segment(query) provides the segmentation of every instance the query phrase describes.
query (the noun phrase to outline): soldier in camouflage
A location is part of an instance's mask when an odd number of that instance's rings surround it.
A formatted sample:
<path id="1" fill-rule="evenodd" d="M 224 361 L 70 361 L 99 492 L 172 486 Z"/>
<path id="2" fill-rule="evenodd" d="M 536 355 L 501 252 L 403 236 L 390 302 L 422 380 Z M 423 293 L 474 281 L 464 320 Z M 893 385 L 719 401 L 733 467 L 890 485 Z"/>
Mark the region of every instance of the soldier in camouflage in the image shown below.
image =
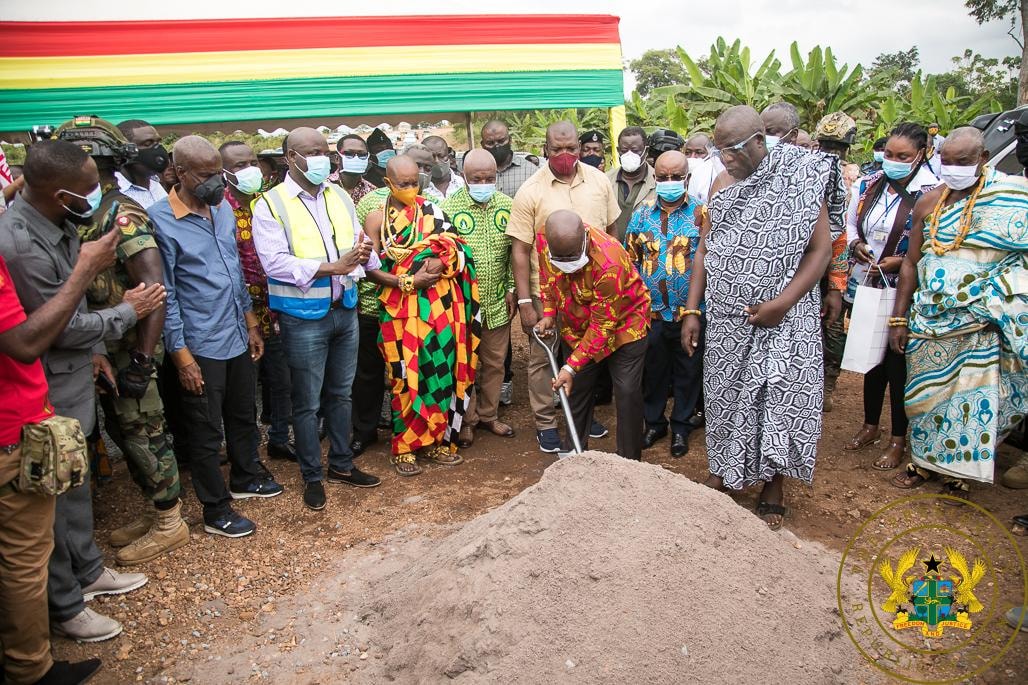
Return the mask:
<path id="1" fill-rule="evenodd" d="M 130 473 L 153 506 L 136 521 L 113 532 L 110 543 L 119 549 L 116 559 L 122 565 L 140 564 L 187 544 L 190 531 L 181 516 L 180 483 L 177 462 L 165 426 L 163 407 L 157 388 L 156 370 L 163 354 L 160 342 L 164 320 L 163 305 L 161 310 L 142 320 L 120 340 L 107 342 L 107 351 L 117 375 L 117 394 L 101 395 L 108 432 L 125 456 Z M 163 271 L 152 225 L 145 211 L 135 202 L 120 191 L 114 174 L 116 169 L 133 157 L 135 150 L 114 125 L 95 117 L 77 117 L 58 128 L 57 137 L 81 145 L 94 159 L 98 168 L 103 196 L 93 225 L 84 227 L 81 237 L 84 242 L 101 238 L 112 204 L 120 203 L 109 229 L 121 231 L 116 264 L 96 278 L 86 293 L 89 309 L 104 309 L 121 303 L 125 291 L 142 283 L 163 282 Z"/>

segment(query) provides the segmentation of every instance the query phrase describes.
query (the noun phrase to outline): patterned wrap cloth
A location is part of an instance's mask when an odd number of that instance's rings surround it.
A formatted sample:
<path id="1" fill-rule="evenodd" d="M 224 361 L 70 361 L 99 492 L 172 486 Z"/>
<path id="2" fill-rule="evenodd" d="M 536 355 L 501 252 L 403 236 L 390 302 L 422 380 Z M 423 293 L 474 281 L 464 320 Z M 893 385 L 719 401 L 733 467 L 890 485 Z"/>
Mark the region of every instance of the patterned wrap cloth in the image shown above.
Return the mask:
<path id="1" fill-rule="evenodd" d="M 913 461 L 917 466 L 953 477 L 993 483 L 996 448 L 1028 411 L 1028 180 L 987 169 L 987 180 L 973 208 L 971 229 L 959 249 L 937 256 L 929 242 L 927 229 L 918 268 L 918 285 L 908 319 L 911 336 L 906 353 L 908 369 L 906 408 L 911 427 Z M 939 218 L 937 240 L 945 245 L 955 241 L 967 197 L 945 209 Z"/>
<path id="2" fill-rule="evenodd" d="M 436 258 L 442 262 L 442 276 L 434 286 L 405 294 L 399 288 L 383 287 L 380 295 L 381 349 L 392 379 L 393 455 L 411 454 L 422 448 L 445 447 L 456 454 L 458 435 L 469 404 L 477 367 L 477 349 L 481 334 L 481 321 L 477 281 L 470 249 L 453 231 L 441 210 L 419 197 L 414 208 L 407 208 L 401 213 L 390 211 L 385 221 L 403 227 L 390 245 L 383 236 L 383 269 L 396 276 L 414 273 L 427 259 Z"/>

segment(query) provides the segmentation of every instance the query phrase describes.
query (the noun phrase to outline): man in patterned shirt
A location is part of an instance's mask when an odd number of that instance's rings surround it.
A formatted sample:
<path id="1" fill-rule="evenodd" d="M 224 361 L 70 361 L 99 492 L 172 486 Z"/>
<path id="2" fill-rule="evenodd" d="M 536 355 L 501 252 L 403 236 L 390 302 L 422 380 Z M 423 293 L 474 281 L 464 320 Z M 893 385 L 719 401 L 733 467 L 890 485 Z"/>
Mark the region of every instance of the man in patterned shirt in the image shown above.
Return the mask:
<path id="1" fill-rule="evenodd" d="M 586 226 L 578 214 L 570 210 L 557 210 L 550 214 L 545 224 L 545 236 L 537 240 L 540 269 L 540 289 L 543 315 L 534 328 L 543 336 L 553 334 L 560 316 L 560 332 L 566 348 L 566 362 L 553 382 L 554 392 L 563 387 L 568 393 L 576 429 L 579 435 L 586 439 L 592 419 L 598 362 L 608 358 L 613 381 L 617 422 L 617 454 L 629 459 L 641 460 L 643 411 L 642 382 L 650 313 L 650 295 L 625 250 L 617 240 L 600 229 Z"/>
<path id="2" fill-rule="evenodd" d="M 250 146 L 240 141 L 228 141 L 219 148 L 228 192 L 224 195 L 234 212 L 236 221 L 236 239 L 244 280 L 253 303 L 253 313 L 257 318 L 264 341 L 264 354 L 259 361 L 262 383 L 268 384 L 267 404 L 264 408 L 270 419 L 267 452 L 269 458 L 297 461 L 295 447 L 289 442 L 289 424 L 291 417 L 289 367 L 282 344 L 277 314 L 268 307 L 268 287 L 267 278 L 256 251 L 252 236 L 252 202 L 258 195 L 263 179 L 256 155 Z"/>
<path id="3" fill-rule="evenodd" d="M 512 437 L 515 431 L 508 425 L 498 420 L 499 395 L 504 375 L 504 360 L 510 340 L 510 325 L 514 304 L 509 237 L 505 235 L 513 199 L 496 190 L 496 161 L 486 150 L 474 149 L 464 159 L 464 173 L 467 184 L 440 205 L 457 233 L 470 247 L 476 267 L 483 324 L 478 351 L 481 371 L 478 377 L 478 390 L 474 391 L 459 439 L 460 446 L 470 446 L 474 438 L 473 428 L 478 425 L 501 437 Z"/>
<path id="4" fill-rule="evenodd" d="M 646 427 L 643 442 L 646 449 L 667 435 L 668 422 L 665 415 L 669 379 L 673 389 L 674 407 L 671 416 L 672 441 L 670 451 L 672 457 L 683 457 L 688 451 L 688 438 L 693 427 L 689 419 L 697 405 L 702 385 L 702 355 L 688 355 L 680 344 L 682 319 L 685 311 L 692 267 L 705 217 L 705 207 L 687 194 L 690 171 L 687 157 L 679 151 L 668 151 L 658 157 L 654 170 L 657 198 L 645 202 L 632 216 L 626 232 L 626 247 L 632 261 L 650 292 L 652 305 L 651 323 L 646 354 L 643 391 Z"/>

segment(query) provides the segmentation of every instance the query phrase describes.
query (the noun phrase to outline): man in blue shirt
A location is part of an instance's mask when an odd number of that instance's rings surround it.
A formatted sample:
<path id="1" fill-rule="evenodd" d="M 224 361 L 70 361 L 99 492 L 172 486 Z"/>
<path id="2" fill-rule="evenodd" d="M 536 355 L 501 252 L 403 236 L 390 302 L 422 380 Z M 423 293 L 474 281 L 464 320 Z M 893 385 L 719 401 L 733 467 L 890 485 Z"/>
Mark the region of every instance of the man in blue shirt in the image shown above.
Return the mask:
<path id="1" fill-rule="evenodd" d="M 184 411 L 191 430 L 191 472 L 196 494 L 203 507 L 206 533 L 240 538 L 256 531 L 254 523 L 232 510 L 230 499 L 277 496 L 283 491 L 258 462 L 259 440 L 255 418 L 255 363 L 263 353 L 263 342 L 244 281 L 235 240 L 235 214 L 225 198 L 221 156 L 211 144 L 198 136 L 185 136 L 174 145 L 173 156 L 179 183 L 168 196 L 147 210 L 156 227 L 168 294 L 164 334 L 165 349 L 175 365 L 183 392 Z M 223 438 L 222 423 L 230 466 L 230 489 L 226 487 L 220 468 L 220 446 Z"/>
<path id="2" fill-rule="evenodd" d="M 651 320 L 643 381 L 645 430 L 644 445 L 647 449 L 667 435 L 668 423 L 665 414 L 669 384 L 673 391 L 674 403 L 670 421 L 672 436 L 670 455 L 679 458 L 688 452 L 688 436 L 693 427 L 689 421 L 699 399 L 702 383 L 701 354 L 687 355 L 681 345 L 680 331 L 682 318 L 690 313 L 686 308 L 692 264 L 706 219 L 706 208 L 688 195 L 689 167 L 687 156 L 677 151 L 668 151 L 658 156 L 654 167 L 657 198 L 646 201 L 632 216 L 626 232 L 626 249 L 651 294 Z"/>

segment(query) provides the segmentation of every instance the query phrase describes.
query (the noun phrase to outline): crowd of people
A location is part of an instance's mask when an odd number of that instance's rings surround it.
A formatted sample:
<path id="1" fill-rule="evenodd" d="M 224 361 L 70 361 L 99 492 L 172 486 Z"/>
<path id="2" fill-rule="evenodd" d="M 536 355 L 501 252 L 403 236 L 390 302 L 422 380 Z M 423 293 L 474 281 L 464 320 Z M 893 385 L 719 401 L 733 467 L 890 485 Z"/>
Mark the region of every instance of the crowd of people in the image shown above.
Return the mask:
<path id="1" fill-rule="evenodd" d="M 636 461 L 665 437 L 671 458 L 687 455 L 693 430 L 705 425 L 710 487 L 725 491 L 761 485 L 756 514 L 777 531 L 786 515 L 784 479 L 812 482 L 824 412 L 830 411 L 857 287 L 895 288 L 886 356 L 864 379 L 864 422 L 844 449 L 857 451 L 879 442 L 885 392 L 890 393 L 890 439 L 871 467 L 900 470 L 892 484 L 909 490 L 937 477 L 956 503 L 968 493 L 967 480 L 993 483 L 996 448 L 1025 415 L 1028 398 L 1028 273 L 1028 181 L 990 169 L 981 131 L 964 126 L 943 137 L 916 122 L 901 123 L 874 145 L 874 161 L 862 168 L 847 162 L 858 127 L 844 112 L 828 113 L 808 135 L 794 107 L 781 101 L 766 108 L 730 107 L 709 133 L 626 127 L 613 140 L 563 121 L 548 126 L 542 158 L 519 151 L 505 122 L 491 120 L 480 130 L 480 146 L 459 155 L 438 135 L 396 150 L 384 132 L 343 136 L 332 147 L 318 130 L 296 127 L 273 155 L 230 140 L 217 148 L 201 136 L 182 136 L 169 152 L 150 123 L 77 116 L 31 147 L 0 219 L 0 542 L 4 549 L 0 617 L 6 683 L 79 683 L 99 669 L 99 661 L 54 662 L 50 632 L 88 643 L 114 638 L 123 626 L 85 606 L 96 595 L 128 593 L 147 583 L 146 575 L 108 568 L 95 540 L 89 478 L 71 466 L 98 437 L 96 401 L 144 501 L 138 516 L 110 535 L 118 567 L 137 566 L 189 544 L 179 469 L 187 464 L 207 535 L 235 538 L 252 535 L 258 526 L 231 507 L 234 500 L 284 494 L 261 457 L 295 462 L 304 484 L 300 499 L 313 512 L 329 506 L 325 483 L 373 489 L 389 478 L 359 469 L 354 461 L 387 431 L 395 476 L 416 477 L 427 463 L 456 467 L 480 430 L 509 439 L 516 431 L 499 414 L 513 399 L 511 326 L 561 343 L 558 374 L 540 344 L 529 346 L 525 384 L 540 452 L 555 454 L 609 432 L 593 415 L 596 404 L 614 401 L 617 454 Z M 1003 474 L 1006 486 L 1028 488 L 1028 459 Z M 573 425 L 560 432 L 555 394 L 567 392 Z M 27 487 L 37 470 L 51 475 L 49 489 Z M 269 425 L 263 456 L 260 423 Z"/>

